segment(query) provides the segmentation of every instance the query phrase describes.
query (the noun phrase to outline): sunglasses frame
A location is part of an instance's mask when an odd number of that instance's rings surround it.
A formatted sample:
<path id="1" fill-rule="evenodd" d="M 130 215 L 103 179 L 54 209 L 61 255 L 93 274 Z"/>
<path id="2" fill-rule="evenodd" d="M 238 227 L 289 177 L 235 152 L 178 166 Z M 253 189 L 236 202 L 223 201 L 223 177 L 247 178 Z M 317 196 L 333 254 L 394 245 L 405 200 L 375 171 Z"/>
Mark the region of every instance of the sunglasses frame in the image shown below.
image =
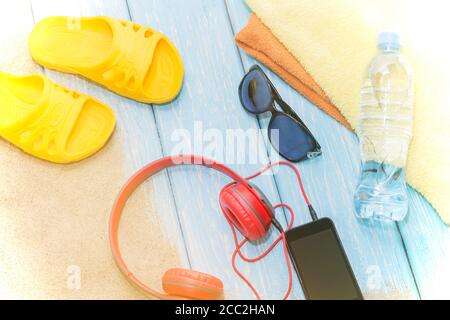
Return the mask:
<path id="1" fill-rule="evenodd" d="M 277 150 L 280 155 L 292 162 L 300 162 L 309 159 L 314 159 L 322 154 L 321 146 L 310 131 L 305 124 L 291 107 L 283 100 L 273 84 L 261 67 L 257 65 L 253 65 L 243 78 L 239 86 L 239 97 L 242 107 L 248 112 L 255 115 L 260 115 L 267 112 L 271 112 L 271 119 L 268 126 L 268 134 L 269 140 L 276 150 L 277 149 L 271 139 L 271 135 L 270 133 L 273 120 L 278 116 L 282 115 L 287 117 L 294 121 L 298 125 L 308 134 L 313 141 L 314 145 L 312 150 L 308 151 L 305 156 L 297 159 L 288 159 Z M 245 79 L 252 71 L 256 71 L 260 73 L 268 84 L 271 90 L 272 98 L 271 106 L 266 111 L 258 112 L 251 112 L 245 107 L 242 98 L 242 87 Z M 275 105 L 277 103 L 283 111 L 278 110 Z"/>

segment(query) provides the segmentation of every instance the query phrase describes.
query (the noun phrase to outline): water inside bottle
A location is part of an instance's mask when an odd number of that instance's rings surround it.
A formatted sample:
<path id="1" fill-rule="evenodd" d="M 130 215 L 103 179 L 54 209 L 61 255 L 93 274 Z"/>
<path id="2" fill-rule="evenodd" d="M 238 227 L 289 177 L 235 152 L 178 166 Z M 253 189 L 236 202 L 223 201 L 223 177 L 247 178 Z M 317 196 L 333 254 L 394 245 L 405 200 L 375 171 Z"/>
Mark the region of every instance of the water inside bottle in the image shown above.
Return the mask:
<path id="1" fill-rule="evenodd" d="M 355 194 L 355 206 L 358 217 L 367 219 L 369 218 L 398 221 L 403 219 L 408 211 L 407 189 L 404 169 L 407 159 L 409 144 L 412 136 L 413 120 L 413 98 L 411 73 L 407 64 L 399 54 L 397 50 L 393 52 L 382 52 L 373 60 L 361 90 L 360 122 L 358 132 L 363 162 L 360 182 Z"/>

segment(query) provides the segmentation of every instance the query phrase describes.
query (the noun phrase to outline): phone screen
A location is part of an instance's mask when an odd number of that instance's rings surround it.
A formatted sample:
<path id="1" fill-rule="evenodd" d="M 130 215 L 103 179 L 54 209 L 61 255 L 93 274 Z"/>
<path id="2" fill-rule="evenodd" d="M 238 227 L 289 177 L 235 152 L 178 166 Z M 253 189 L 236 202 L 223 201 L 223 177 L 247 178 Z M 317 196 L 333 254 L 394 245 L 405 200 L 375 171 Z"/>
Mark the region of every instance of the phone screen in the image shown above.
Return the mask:
<path id="1" fill-rule="evenodd" d="M 290 254 L 300 278 L 305 295 L 307 299 L 318 300 L 354 300 L 363 298 L 355 277 L 351 268 L 332 221 L 328 219 L 322 219 L 320 220 L 294 229 L 286 233 L 287 240 Z"/>

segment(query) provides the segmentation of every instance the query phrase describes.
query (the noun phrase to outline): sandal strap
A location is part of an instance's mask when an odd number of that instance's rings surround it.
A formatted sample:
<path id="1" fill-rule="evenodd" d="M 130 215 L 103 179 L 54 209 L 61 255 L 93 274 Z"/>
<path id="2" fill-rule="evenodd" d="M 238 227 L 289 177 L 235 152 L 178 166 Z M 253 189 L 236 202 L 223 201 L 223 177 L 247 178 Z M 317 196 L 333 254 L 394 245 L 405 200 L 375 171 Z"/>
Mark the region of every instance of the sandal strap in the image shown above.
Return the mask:
<path id="1" fill-rule="evenodd" d="M 46 108 L 48 97 L 51 90 L 52 84 L 49 80 L 41 75 L 36 74 L 35 77 L 39 77 L 44 81 L 44 86 L 41 97 L 39 99 L 32 107 L 32 111 L 23 117 L 19 117 L 19 119 L 10 125 L 5 127 L 0 127 L 0 134 L 6 136 L 12 133 L 19 131 L 31 121 L 42 114 Z M 23 109 L 30 108 L 30 105 L 17 99 L 17 97 L 13 94 L 11 90 L 0 86 L 0 93 L 2 96 L 2 104 L 9 105 L 16 105 L 19 103 L 23 103 Z"/>
<path id="2" fill-rule="evenodd" d="M 50 87 L 45 104 L 46 106 L 40 114 L 36 114 L 33 118 L 27 119 L 29 120 L 14 132 L 10 132 L 9 137 L 18 142 L 18 145 L 27 150 L 44 151 L 51 156 L 63 156 L 66 150 L 66 146 L 70 135 L 86 102 L 88 97 L 66 89 L 47 80 L 47 83 Z M 71 101 L 68 103 L 63 103 L 63 101 Z"/>
<path id="3" fill-rule="evenodd" d="M 153 60 L 153 57 L 156 47 L 164 35 L 151 29 L 128 21 L 105 18 L 110 25 L 113 31 L 113 36 L 112 53 L 105 63 L 96 70 L 96 81 L 116 90 L 125 90 L 129 93 L 142 92 L 145 78 Z"/>

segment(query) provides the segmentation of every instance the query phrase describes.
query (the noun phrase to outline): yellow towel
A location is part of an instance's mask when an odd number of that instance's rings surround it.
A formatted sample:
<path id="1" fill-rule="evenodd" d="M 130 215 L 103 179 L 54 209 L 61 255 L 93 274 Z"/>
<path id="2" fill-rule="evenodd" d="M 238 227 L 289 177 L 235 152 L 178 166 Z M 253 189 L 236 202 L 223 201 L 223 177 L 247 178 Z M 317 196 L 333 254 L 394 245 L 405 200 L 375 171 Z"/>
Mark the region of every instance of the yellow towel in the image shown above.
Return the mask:
<path id="1" fill-rule="evenodd" d="M 363 76 L 369 63 L 376 54 L 376 37 L 378 32 L 388 30 L 400 32 L 405 44 L 404 53 L 414 69 L 416 92 L 414 135 L 410 150 L 407 167 L 407 180 L 414 188 L 423 194 L 438 212 L 446 223 L 450 223 L 450 66 L 450 43 L 447 38 L 450 22 L 448 18 L 447 1 L 433 0 L 423 1 L 415 0 L 266 0 L 247 0 L 251 8 L 273 33 L 304 66 L 351 124 L 353 128 L 357 128 L 359 109 L 359 91 Z"/>

